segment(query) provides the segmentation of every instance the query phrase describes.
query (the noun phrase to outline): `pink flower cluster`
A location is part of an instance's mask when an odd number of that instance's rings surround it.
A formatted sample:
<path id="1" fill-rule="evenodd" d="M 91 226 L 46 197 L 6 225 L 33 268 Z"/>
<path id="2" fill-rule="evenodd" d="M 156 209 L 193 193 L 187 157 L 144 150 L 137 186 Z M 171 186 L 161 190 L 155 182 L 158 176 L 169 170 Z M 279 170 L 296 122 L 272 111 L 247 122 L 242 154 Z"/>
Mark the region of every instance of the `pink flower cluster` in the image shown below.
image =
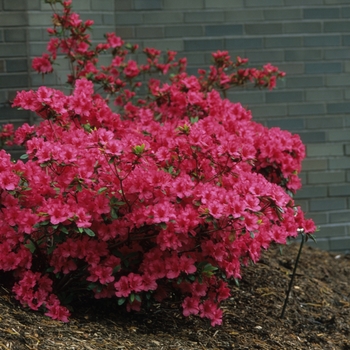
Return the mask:
<path id="1" fill-rule="evenodd" d="M 13 143 L 14 131 L 14 125 L 12 124 L 5 124 L 1 127 L 0 128 L 0 147 L 2 147 L 5 145 L 12 145 Z"/>
<path id="2" fill-rule="evenodd" d="M 70 78 L 75 90 L 68 96 L 57 90 L 42 86 L 36 91 L 19 91 L 13 105 L 36 113 L 44 119 L 36 127 L 25 124 L 15 132 L 15 143 L 26 146 L 26 154 L 15 164 L 7 153 L 0 150 L 0 270 L 11 271 L 16 279 L 13 290 L 18 301 L 34 310 L 43 308 L 48 316 L 66 322 L 70 311 L 61 303 L 63 295 L 75 295 L 82 290 L 91 291 L 96 298 L 117 298 L 119 304 L 125 303 L 128 310 L 138 310 L 151 300 L 161 301 L 180 298 L 184 316 L 195 315 L 209 319 L 214 327 L 222 322 L 221 302 L 230 296 L 227 279 L 241 277 L 241 266 L 258 260 L 262 249 L 267 249 L 272 242 L 284 244 L 288 238 L 297 236 L 298 232 L 311 233 L 316 229 L 312 220 L 307 220 L 290 195 L 301 186 L 297 175 L 305 152 L 299 137 L 275 128 L 268 129 L 252 121 L 250 112 L 237 103 L 221 98 L 219 90 L 257 79 L 259 85 L 272 87 L 271 78 L 282 76 L 274 67 L 268 65 L 260 72 L 248 70 L 243 74 L 246 80 L 237 83 L 239 73 L 226 77 L 220 68 L 232 63 L 226 53 L 215 53 L 216 66 L 211 69 L 210 76 L 190 76 L 184 70 L 184 59 L 172 65 L 176 53 L 170 51 L 164 64 L 159 61 L 161 53 L 154 49 L 145 49 L 149 62 L 141 67 L 135 61 L 127 61 L 123 41 L 113 34 L 107 34 L 107 46 L 97 46 L 113 49 L 113 64 L 102 73 L 96 67 L 96 51 L 91 52 L 76 38 L 51 40 L 49 52 L 55 57 L 57 46 L 65 49 L 68 56 L 77 58 L 77 65 Z M 137 86 L 135 79 L 144 71 L 150 72 L 154 67 L 164 73 L 175 67 L 180 69 L 167 84 L 150 78 L 148 96 L 142 100 L 134 100 L 134 91 L 125 89 L 126 83 L 133 87 Z M 50 32 L 57 36 L 60 29 L 85 31 L 92 23 L 80 21 L 79 16 L 71 12 L 70 1 L 65 1 L 63 16 L 55 15 L 56 27 Z M 96 83 L 115 95 L 121 113 L 112 112 L 107 100 L 93 91 Z"/>

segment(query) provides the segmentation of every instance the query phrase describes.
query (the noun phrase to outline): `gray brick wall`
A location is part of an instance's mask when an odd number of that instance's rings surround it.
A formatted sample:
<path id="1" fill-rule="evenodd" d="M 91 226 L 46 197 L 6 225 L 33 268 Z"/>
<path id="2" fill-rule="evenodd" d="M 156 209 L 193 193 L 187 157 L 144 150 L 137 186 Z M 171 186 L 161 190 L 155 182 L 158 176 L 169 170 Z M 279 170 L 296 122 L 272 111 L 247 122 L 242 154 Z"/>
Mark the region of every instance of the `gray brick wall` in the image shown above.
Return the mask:
<path id="1" fill-rule="evenodd" d="M 274 92 L 251 90 L 236 90 L 229 93 L 231 101 L 239 101 L 251 109 L 256 120 L 268 126 L 278 126 L 299 134 L 306 145 L 307 157 L 303 164 L 302 178 L 304 187 L 295 198 L 306 212 L 308 217 L 312 217 L 321 228 L 317 236 L 320 248 L 350 252 L 350 47 L 350 1 L 340 0 L 138 0 L 73 0 L 73 5 L 83 17 L 95 19 L 94 40 L 99 40 L 105 32 L 114 30 L 126 40 L 132 43 L 139 43 L 141 49 L 147 46 L 178 51 L 180 56 L 188 57 L 190 72 L 195 73 L 198 68 L 208 66 L 211 61 L 211 50 L 229 50 L 233 57 L 237 55 L 249 58 L 252 64 L 257 65 L 271 62 L 287 72 L 287 77 Z M 1 0 L 0 7 L 0 122 L 11 119 L 19 122 L 30 118 L 10 109 L 7 103 L 17 89 L 36 87 L 42 84 L 41 77 L 30 71 L 31 56 L 40 54 L 46 44 L 47 36 L 44 29 L 50 24 L 49 5 L 44 5 L 42 0 Z M 63 64 L 61 73 L 45 78 L 45 84 L 56 85 L 63 82 L 66 69 Z"/>

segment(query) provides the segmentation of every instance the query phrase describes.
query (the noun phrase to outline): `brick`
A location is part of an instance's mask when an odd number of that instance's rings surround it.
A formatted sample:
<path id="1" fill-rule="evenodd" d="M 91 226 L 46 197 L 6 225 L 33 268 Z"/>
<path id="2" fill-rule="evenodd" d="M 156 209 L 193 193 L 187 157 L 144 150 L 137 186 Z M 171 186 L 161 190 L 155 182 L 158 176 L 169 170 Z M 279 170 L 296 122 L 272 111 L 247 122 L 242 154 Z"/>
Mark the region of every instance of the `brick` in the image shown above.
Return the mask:
<path id="1" fill-rule="evenodd" d="M 333 237 L 341 237 L 346 236 L 347 231 L 345 225 L 337 226 L 330 224 L 332 225 L 324 225 L 320 226 L 320 230 L 316 233 L 316 241 L 318 236 L 320 238 Z"/>
<path id="2" fill-rule="evenodd" d="M 320 118 L 319 116 L 316 118 L 307 118 L 306 121 L 306 125 L 307 129 L 325 129 L 338 128 L 342 128 L 343 126 L 343 118 L 341 117 L 324 117 Z"/>
<path id="3" fill-rule="evenodd" d="M 52 74 L 44 75 L 44 79 L 41 74 L 33 73 L 31 75 L 30 73 L 30 78 L 31 84 L 28 86 L 34 87 L 38 87 L 43 85 L 52 86 L 57 85 L 56 75 L 54 74 Z"/>
<path id="4" fill-rule="evenodd" d="M 28 85 L 28 75 L 26 74 L 9 74 L 5 76 L 3 76 L 1 77 L 0 82 L 0 88 L 8 88 L 23 87 L 27 87 Z"/>
<path id="5" fill-rule="evenodd" d="M 294 104 L 296 105 L 291 105 L 288 107 L 288 111 L 291 116 L 294 116 L 317 115 L 319 116 L 325 114 L 326 110 L 325 106 L 322 104 L 298 104 L 300 105 Z"/>
<path id="6" fill-rule="evenodd" d="M 342 63 L 340 62 L 315 62 L 311 63 L 306 63 L 305 66 L 305 73 L 308 74 L 332 73 L 341 73 L 342 71 Z M 328 78 L 330 76 L 327 76 L 327 80 Z"/>
<path id="7" fill-rule="evenodd" d="M 188 64 L 189 65 L 199 65 L 204 66 L 206 63 L 205 56 L 202 52 L 198 53 L 195 53 L 187 52 L 185 56 L 187 58 Z M 179 55 L 178 58 L 182 57 L 182 55 Z"/>
<path id="8" fill-rule="evenodd" d="M 319 132 L 314 131 L 312 132 L 299 132 L 299 135 L 301 139 L 304 144 L 321 142 L 325 142 L 326 140 L 326 133 L 322 131 L 323 132 L 319 131 Z"/>
<path id="9" fill-rule="evenodd" d="M 236 1 L 228 0 L 205 0 L 204 3 L 204 7 L 209 9 L 212 8 L 224 8 L 225 10 L 231 8 L 240 8 L 244 7 L 244 3 L 243 0 L 234 0 Z"/>
<path id="10" fill-rule="evenodd" d="M 324 144 L 310 144 L 306 146 L 307 152 L 307 156 L 310 157 L 320 157 L 339 156 L 343 156 L 344 154 L 343 145 L 340 143 L 328 143 Z"/>
<path id="11" fill-rule="evenodd" d="M 303 9 L 303 17 L 306 19 L 325 19 L 336 18 L 340 18 L 340 9 L 338 8 L 323 7 L 321 8 L 307 8 Z"/>
<path id="12" fill-rule="evenodd" d="M 1 27 L 13 27 L 24 26 L 28 24 L 26 13 L 24 12 L 6 12 L 2 11 L 4 12 L 0 12 L 0 19 Z"/>
<path id="13" fill-rule="evenodd" d="M 3 30 L 0 29 L 0 42 L 3 42 L 4 40 L 4 34 Z"/>
<path id="14" fill-rule="evenodd" d="M 341 17 L 345 18 L 349 18 L 350 16 L 350 7 L 342 7 L 341 10 Z"/>
<path id="15" fill-rule="evenodd" d="M 185 51 L 211 51 L 222 50 L 224 46 L 224 42 L 223 39 L 187 39 L 189 40 L 184 40 L 184 45 Z"/>
<path id="16" fill-rule="evenodd" d="M 115 19 L 114 14 L 102 14 L 102 21 L 104 25 L 110 26 L 115 24 Z"/>
<path id="17" fill-rule="evenodd" d="M 162 8 L 162 0 L 134 0 L 134 5 L 136 10 L 161 10 Z"/>
<path id="18" fill-rule="evenodd" d="M 350 103 L 348 102 L 340 102 L 336 103 L 328 103 L 327 106 L 327 112 L 333 114 L 345 113 L 349 113 L 350 109 Z"/>
<path id="19" fill-rule="evenodd" d="M 171 0 L 164 0 L 164 9 L 177 9 L 181 10 L 192 9 L 203 9 L 204 7 L 204 0 L 190 0 L 192 1 L 184 0 L 175 0 L 177 1 Z"/>
<path id="20" fill-rule="evenodd" d="M 323 57 L 323 51 L 320 49 L 296 49 L 292 50 L 285 50 L 285 61 L 306 61 L 321 60 Z"/>
<path id="21" fill-rule="evenodd" d="M 180 37 L 178 38 L 195 37 L 202 36 L 204 35 L 203 31 L 203 27 L 199 25 L 179 25 L 177 26 L 166 26 L 165 29 L 165 36 L 168 37 Z"/>
<path id="22" fill-rule="evenodd" d="M 114 12 L 114 4 L 109 0 L 91 0 L 91 10 L 104 11 Z M 154 0 L 149 0 L 147 1 L 151 2 Z"/>
<path id="23" fill-rule="evenodd" d="M 0 44 L 0 58 L 9 57 L 9 58 L 18 57 L 26 57 L 27 53 L 23 45 L 14 44 L 10 44 L 8 43 L 6 44 Z"/>
<path id="24" fill-rule="evenodd" d="M 225 22 L 244 23 L 250 22 L 251 21 L 256 22 L 264 20 L 263 10 L 257 9 L 252 10 L 248 9 L 243 9 L 245 10 L 225 11 Z"/>
<path id="25" fill-rule="evenodd" d="M 264 0 L 263 6 L 262 3 L 260 0 L 245 0 L 245 6 L 248 7 L 262 7 L 267 6 L 265 7 L 274 6 L 284 6 L 284 1 L 282 0 Z"/>
<path id="26" fill-rule="evenodd" d="M 310 202 L 310 210 L 313 211 L 328 211 L 341 210 L 346 209 L 346 199 L 344 198 L 327 198 L 323 199 L 311 199 Z"/>
<path id="27" fill-rule="evenodd" d="M 103 14 L 101 10 L 101 12 L 97 11 L 94 13 L 91 12 L 87 13 L 81 13 L 81 19 L 84 21 L 88 19 L 90 19 L 94 21 L 94 30 L 98 27 L 96 26 L 104 25 L 103 20 Z"/>
<path id="28" fill-rule="evenodd" d="M 304 121 L 303 119 L 272 119 L 274 120 L 269 120 L 267 121 L 267 125 L 269 128 L 274 127 L 280 127 L 281 129 L 292 130 L 300 130 L 305 128 Z"/>
<path id="29" fill-rule="evenodd" d="M 27 59 L 14 59 L 10 60 L 6 60 L 6 68 L 7 72 L 11 73 L 20 72 L 26 72 L 28 69 L 28 64 Z"/>
<path id="30" fill-rule="evenodd" d="M 164 36 L 164 27 L 159 26 L 151 27 L 141 26 L 143 27 L 137 27 L 136 30 L 136 36 L 141 39 L 146 38 L 154 39 L 157 38 L 163 38 Z"/>
<path id="31" fill-rule="evenodd" d="M 328 163 L 327 159 L 311 159 L 307 158 L 303 161 L 302 166 L 303 171 L 324 170 L 326 170 L 328 167 Z"/>
<path id="32" fill-rule="evenodd" d="M 188 23 L 201 23 L 220 22 L 224 22 L 224 12 L 222 11 L 212 11 L 202 12 L 204 11 L 198 12 L 193 11 L 189 12 L 185 12 L 185 22 Z"/>
<path id="33" fill-rule="evenodd" d="M 43 43 L 34 43 L 29 46 L 29 50 L 30 56 L 34 56 L 34 57 L 43 55 L 41 54 L 46 51 L 46 43 L 42 42 Z"/>
<path id="34" fill-rule="evenodd" d="M 226 25 L 211 25 L 205 26 L 205 35 L 208 36 L 227 36 L 242 35 L 243 33 L 243 26 L 241 25 L 228 25 L 224 24 Z"/>
<path id="35" fill-rule="evenodd" d="M 247 50 L 246 53 L 247 57 L 249 57 L 249 62 L 253 63 L 266 64 L 266 62 L 270 62 L 273 60 L 274 63 L 277 63 L 283 61 L 284 57 L 284 51 L 282 50 L 263 50 L 253 51 Z"/>
<path id="36" fill-rule="evenodd" d="M 350 49 L 346 48 L 342 48 L 340 49 L 325 49 L 324 52 L 324 58 L 327 59 L 334 60 L 345 59 L 349 59 L 350 57 Z"/>
<path id="37" fill-rule="evenodd" d="M 43 29 L 39 28 L 30 28 L 28 31 L 28 37 L 29 41 L 38 41 L 47 40 L 48 37 L 46 32 L 44 37 L 43 33 Z"/>
<path id="38" fill-rule="evenodd" d="M 279 105 L 275 106 L 273 105 L 268 105 L 264 104 L 266 105 L 251 106 L 253 107 L 251 108 L 253 116 L 255 119 L 261 117 L 259 118 L 272 117 L 280 117 L 286 115 L 287 115 L 287 109 L 286 105 Z M 277 92 L 273 92 L 270 94 L 274 94 Z"/>
<path id="39" fill-rule="evenodd" d="M 350 158 L 348 157 L 339 157 L 337 158 L 333 158 L 329 159 L 329 168 L 332 169 L 349 169 L 350 167 Z"/>
<path id="40" fill-rule="evenodd" d="M 5 61 L 4 60 L 0 60 L 0 73 L 4 73 L 5 71 Z"/>
<path id="41" fill-rule="evenodd" d="M 288 6 L 299 6 L 297 5 L 305 6 L 305 0 L 285 0 L 285 5 Z M 315 5 L 323 5 L 323 0 L 308 0 L 307 4 L 308 6 Z"/>
<path id="42" fill-rule="evenodd" d="M 329 195 L 333 197 L 333 196 L 337 197 L 338 196 L 347 196 L 347 198 L 350 194 L 350 184 L 346 184 L 348 185 L 341 185 L 329 186 Z M 348 221 L 350 222 L 349 218 L 348 216 Z"/>
<path id="43" fill-rule="evenodd" d="M 341 183 L 345 181 L 345 172 L 343 171 L 325 171 L 321 172 L 310 172 L 307 174 L 308 180 L 308 184 L 322 184 Z"/>
<path id="44" fill-rule="evenodd" d="M 297 206 L 300 206 L 304 212 L 309 212 L 309 201 L 307 200 L 301 200 L 301 199 L 295 202 L 296 207 Z"/>
<path id="45" fill-rule="evenodd" d="M 261 23 L 263 24 L 257 23 L 259 24 L 246 24 L 244 25 L 245 33 L 249 35 L 254 35 L 275 34 L 282 34 L 282 24 L 280 23 Z"/>
<path id="46" fill-rule="evenodd" d="M 349 211 L 347 210 L 348 211 L 343 211 L 336 213 L 332 213 L 329 215 L 330 221 L 331 223 L 344 222 L 349 222 Z"/>
<path id="47" fill-rule="evenodd" d="M 350 44 L 350 35 L 343 35 L 342 38 L 342 45 L 345 46 L 349 46 Z"/>
<path id="48" fill-rule="evenodd" d="M 184 16 L 183 12 L 177 11 L 151 11 L 153 12 L 148 12 L 144 14 L 143 19 L 144 17 L 144 22 L 150 25 L 151 24 L 167 24 L 171 23 L 182 24 L 184 21 Z"/>
<path id="49" fill-rule="evenodd" d="M 350 30 L 350 22 L 348 21 L 339 20 L 337 21 L 325 21 L 324 24 L 324 31 L 325 33 L 330 32 L 349 32 Z"/>
<path id="50" fill-rule="evenodd" d="M 302 46 L 302 37 L 300 36 L 277 36 L 273 37 L 269 36 L 264 38 L 264 43 L 265 47 L 270 48 L 279 47 L 283 48 L 292 47 L 298 47 Z"/>
<path id="51" fill-rule="evenodd" d="M 284 92 L 277 91 L 273 91 L 275 92 L 266 95 L 266 102 L 269 103 L 276 103 L 295 102 L 299 102 L 303 101 L 303 92 L 301 91 L 282 91 Z"/>
<path id="52" fill-rule="evenodd" d="M 135 28 L 132 26 L 117 26 L 119 27 L 115 27 L 115 31 L 116 35 L 117 35 L 125 39 L 135 38 Z"/>
<path id="53" fill-rule="evenodd" d="M 30 0 L 32 1 L 27 1 L 27 10 L 40 10 L 40 8 L 41 0 Z M 9 1 L 11 0 L 7 0 Z"/>
<path id="54" fill-rule="evenodd" d="M 348 86 L 349 84 L 350 74 L 344 74 L 340 75 L 338 74 L 336 75 L 328 75 L 326 78 L 326 85 L 329 86 L 336 86 L 334 87 L 341 86 Z"/>
<path id="55" fill-rule="evenodd" d="M 306 95 L 306 101 L 321 101 L 323 102 L 327 100 L 331 101 L 334 100 L 341 100 L 344 98 L 343 95 L 343 90 L 339 89 L 331 89 L 327 88 L 329 89 L 307 89 L 305 93 Z M 334 119 L 333 117 L 332 120 Z"/>
<path id="56" fill-rule="evenodd" d="M 4 32 L 4 37 L 6 42 L 25 42 L 27 38 L 26 37 L 26 30 L 24 29 L 16 29 L 12 28 L 10 29 L 5 29 Z"/>
<path id="57" fill-rule="evenodd" d="M 346 144 L 348 145 L 345 145 L 345 155 L 350 155 L 350 144 Z"/>
<path id="58" fill-rule="evenodd" d="M 250 106 L 257 103 L 264 103 L 264 94 L 259 91 L 250 92 L 250 91 L 239 92 L 233 89 L 228 92 L 227 96 L 232 102 L 236 102 L 240 103 L 244 106 Z"/>
<path id="59" fill-rule="evenodd" d="M 304 45 L 308 47 L 317 47 L 336 46 L 341 46 L 342 39 L 341 35 L 309 35 L 307 36 L 303 36 Z"/>
<path id="60" fill-rule="evenodd" d="M 350 130 L 343 128 L 345 129 L 337 130 L 338 129 L 332 130 L 334 129 L 329 130 L 328 137 L 330 141 L 348 141 L 350 138 Z"/>
<path id="61" fill-rule="evenodd" d="M 304 185 L 297 193 L 295 197 L 297 200 L 300 199 L 305 199 L 321 197 L 326 197 L 327 195 L 327 188 L 324 186 L 308 186 Z"/>
<path id="62" fill-rule="evenodd" d="M 283 63 L 278 65 L 278 68 L 282 71 L 286 72 L 287 76 L 298 74 L 301 74 L 305 72 L 304 63 L 297 63 L 292 62 L 288 63 Z"/>
<path id="63" fill-rule="evenodd" d="M 135 2 L 132 0 L 115 0 L 114 5 L 115 11 L 122 11 L 129 10 L 133 10 L 134 8 L 133 3 Z M 87 1 L 85 0 L 84 0 L 85 2 Z"/>
<path id="64" fill-rule="evenodd" d="M 252 49 L 263 48 L 263 39 L 261 38 L 231 38 L 229 39 L 225 39 L 225 48 L 229 50 L 246 49 Z"/>
<path id="65" fill-rule="evenodd" d="M 347 252 L 348 254 L 350 247 L 350 237 L 345 237 L 343 238 L 332 238 L 330 241 L 330 250 L 332 251 Z"/>
<path id="66" fill-rule="evenodd" d="M 322 31 L 322 23 L 313 21 L 312 22 L 308 22 L 302 21 L 304 22 L 298 21 L 294 21 L 296 22 L 287 22 L 283 24 L 283 33 L 289 34 L 292 33 L 321 33 Z"/>
<path id="67" fill-rule="evenodd" d="M 277 20 L 279 21 L 284 20 L 301 19 L 302 17 L 302 10 L 298 8 L 289 8 L 287 9 L 268 9 L 263 11 L 264 13 L 264 18 L 267 20 Z"/>
<path id="68" fill-rule="evenodd" d="M 141 13 L 131 12 L 117 12 L 115 15 L 116 26 L 117 25 L 121 25 L 123 24 L 130 25 L 134 24 L 139 25 L 144 23 L 143 20 L 143 16 Z"/>
<path id="69" fill-rule="evenodd" d="M 304 76 L 289 77 L 289 79 L 287 76 L 286 82 L 286 86 L 289 88 L 295 88 L 302 87 L 300 88 L 316 87 L 323 86 L 324 84 L 324 78 L 321 76 L 308 76 L 304 75 Z"/>
<path id="70" fill-rule="evenodd" d="M 16 10 L 14 11 L 23 10 L 27 10 L 27 6 L 26 1 L 20 0 L 3 0 L 3 7 L 5 11 L 8 10 Z"/>
<path id="71" fill-rule="evenodd" d="M 28 19 L 28 23 L 30 27 L 33 27 L 38 26 L 39 23 L 41 27 L 42 26 L 52 26 L 51 14 L 46 13 L 42 12 L 28 12 L 28 16 L 27 14 Z"/>
<path id="72" fill-rule="evenodd" d="M 181 39 L 157 39 L 155 40 L 144 40 L 143 45 L 144 43 L 144 47 L 153 47 L 160 50 L 165 51 L 165 50 L 182 51 L 184 50 L 184 41 Z"/>

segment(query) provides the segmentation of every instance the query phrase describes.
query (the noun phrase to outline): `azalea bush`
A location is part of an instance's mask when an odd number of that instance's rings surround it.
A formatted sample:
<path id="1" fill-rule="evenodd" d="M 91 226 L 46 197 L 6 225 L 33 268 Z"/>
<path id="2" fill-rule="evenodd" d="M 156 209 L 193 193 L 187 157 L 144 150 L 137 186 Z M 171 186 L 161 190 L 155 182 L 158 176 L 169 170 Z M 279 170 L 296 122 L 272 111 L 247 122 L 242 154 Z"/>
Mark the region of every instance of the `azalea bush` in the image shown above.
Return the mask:
<path id="1" fill-rule="evenodd" d="M 294 203 L 293 194 L 300 186 L 298 175 L 306 151 L 299 137 L 277 128 L 269 129 L 253 121 L 250 111 L 224 98 L 225 91 L 231 87 L 252 83 L 259 87 L 273 88 L 283 73 L 269 63 L 261 69 L 247 68 L 247 60 L 238 58 L 233 62 L 226 51 L 213 53 L 213 65 L 208 71 L 200 70 L 197 77 L 186 74 L 186 59 L 175 60 L 175 52 L 162 53 L 154 49 L 143 49 L 148 63 L 140 64 L 128 57 L 138 49 L 110 32 L 106 36 L 106 42 L 93 47 L 87 31 L 92 25 L 92 21 L 83 21 L 72 9 L 71 2 L 51 1 L 54 6 L 62 5 L 62 11 L 54 13 L 48 52 L 33 61 L 33 68 L 43 74 L 51 72 L 58 54 L 65 54 L 73 69 L 67 80 L 73 89 L 71 95 L 43 86 L 36 91 L 19 91 L 12 105 L 35 113 L 43 119 L 37 126 L 22 125 L 15 133 L 13 142 L 26 147 L 26 153 L 15 163 L 4 150 L 0 151 L 0 269 L 12 274 L 14 280 L 13 293 L 23 306 L 42 310 L 51 318 L 67 322 L 70 314 L 68 300 L 72 297 L 91 295 L 97 298 L 115 298 L 119 305 L 125 304 L 128 310 L 139 310 L 156 302 L 179 301 L 185 316 L 194 315 L 209 319 L 214 327 L 222 322 L 221 302 L 229 297 L 228 279 L 241 279 L 241 266 L 259 260 L 262 249 L 267 249 L 273 241 L 285 245 L 287 238 L 314 232 L 315 226 Z M 99 67 L 99 57 L 106 52 L 112 53 L 111 65 Z M 137 92 L 148 75 L 144 97 L 138 98 Z M 167 74 L 168 81 L 154 79 L 155 74 Z M 110 104 L 117 105 L 117 112 Z"/>

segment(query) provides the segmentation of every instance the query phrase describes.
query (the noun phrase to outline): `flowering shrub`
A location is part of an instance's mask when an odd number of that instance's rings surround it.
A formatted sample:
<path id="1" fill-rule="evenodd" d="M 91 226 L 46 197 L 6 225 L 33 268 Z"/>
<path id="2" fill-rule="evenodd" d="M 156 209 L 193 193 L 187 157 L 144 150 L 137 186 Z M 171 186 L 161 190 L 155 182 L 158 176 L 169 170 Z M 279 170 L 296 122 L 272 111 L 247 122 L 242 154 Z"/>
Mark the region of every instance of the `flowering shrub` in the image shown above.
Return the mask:
<path id="1" fill-rule="evenodd" d="M 214 327 L 222 322 L 220 302 L 230 297 L 226 279 L 241 277 L 241 265 L 258 261 L 262 248 L 267 249 L 272 242 L 284 244 L 289 237 L 295 237 L 299 232 L 312 233 L 315 229 L 313 222 L 305 219 L 302 211 L 295 205 L 291 195 L 301 186 L 298 175 L 305 152 L 299 137 L 276 128 L 269 129 L 251 120 L 251 113 L 240 105 L 221 98 L 219 91 L 251 81 L 258 86 L 274 87 L 276 78 L 283 76 L 274 66 L 267 65 L 261 70 L 242 67 L 247 61 L 239 58 L 234 64 L 226 51 L 213 54 L 214 63 L 209 72 L 200 71 L 198 78 L 185 73 L 185 59 L 174 62 L 174 52 L 168 52 L 165 63 L 160 63 L 161 52 L 153 49 L 144 49 L 149 61 L 145 66 L 127 59 L 127 51 L 122 40 L 113 34 L 106 34 L 107 42 L 92 50 L 86 30 L 92 25 L 91 21 L 83 22 L 71 9 L 71 2 L 65 1 L 63 15 L 54 14 L 54 27 L 47 54 L 33 62 L 33 67 L 42 73 L 50 72 L 58 50 L 62 50 L 71 61 L 73 70 L 67 81 L 74 87 L 71 95 L 43 86 L 36 91 L 19 91 L 12 105 L 37 113 L 43 119 L 38 126 L 23 125 L 15 132 L 14 143 L 26 146 L 26 154 L 15 164 L 4 150 L 0 151 L 0 270 L 13 272 L 16 281 L 12 290 L 19 301 L 34 310 L 43 309 L 48 316 L 66 322 L 70 314 L 67 305 L 62 304 L 63 296 L 88 291 L 96 298 L 116 298 L 119 305 L 126 304 L 127 310 L 137 310 L 153 301 L 180 300 L 184 316 L 197 315 L 209 319 Z M 141 73 L 166 72 L 177 69 L 167 84 L 150 78 L 147 96 L 141 100 L 135 99 Z M 99 53 L 112 49 L 113 61 L 109 67 L 97 67 Z M 114 113 L 108 105 L 111 95 L 119 108 L 119 113 Z M 108 97 L 95 93 L 95 85 L 103 87 Z"/>
<path id="2" fill-rule="evenodd" d="M 12 145 L 13 143 L 14 132 L 14 128 L 13 124 L 5 124 L 1 127 L 0 128 L 0 148 L 3 148 L 3 146 L 8 145 Z"/>

